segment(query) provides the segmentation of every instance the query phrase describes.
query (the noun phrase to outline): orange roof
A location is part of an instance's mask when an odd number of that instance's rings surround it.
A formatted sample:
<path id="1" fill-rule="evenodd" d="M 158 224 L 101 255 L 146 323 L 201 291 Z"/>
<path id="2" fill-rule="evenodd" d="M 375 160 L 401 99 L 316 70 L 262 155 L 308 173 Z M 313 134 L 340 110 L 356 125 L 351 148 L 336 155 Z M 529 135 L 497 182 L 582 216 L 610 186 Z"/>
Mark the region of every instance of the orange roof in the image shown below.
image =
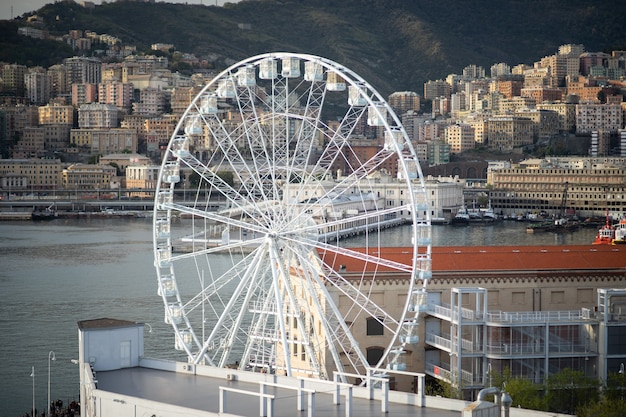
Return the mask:
<path id="1" fill-rule="evenodd" d="M 477 271 L 537 271 L 560 270 L 609 270 L 622 269 L 626 274 L 626 246 L 598 245 L 563 245 L 559 246 L 472 246 L 432 247 L 432 272 Z M 346 256 L 326 254 L 323 259 L 338 271 L 340 265 L 344 265 L 347 272 L 357 272 L 362 271 L 362 262 Z M 381 248 L 382 258 L 408 265 L 412 263 L 412 248 L 402 247 Z M 375 264 L 369 263 L 366 269 L 373 271 Z M 391 271 L 391 269 L 378 267 L 379 271 Z M 352 249 L 364 253 L 364 248 Z"/>

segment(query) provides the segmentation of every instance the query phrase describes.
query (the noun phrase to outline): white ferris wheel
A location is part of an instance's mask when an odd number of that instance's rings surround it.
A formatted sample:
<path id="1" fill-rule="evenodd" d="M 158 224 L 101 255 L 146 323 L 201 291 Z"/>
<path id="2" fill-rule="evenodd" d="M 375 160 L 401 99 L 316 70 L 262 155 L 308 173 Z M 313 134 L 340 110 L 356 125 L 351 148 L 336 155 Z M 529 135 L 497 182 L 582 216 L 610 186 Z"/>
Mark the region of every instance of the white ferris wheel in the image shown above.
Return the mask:
<path id="1" fill-rule="evenodd" d="M 328 59 L 304 54 L 272 53 L 250 57 L 224 70 L 201 90 L 181 117 L 165 151 L 156 189 L 154 216 L 154 253 L 159 292 L 165 307 L 165 321 L 174 327 L 176 348 L 185 352 L 190 363 L 327 379 L 336 371 L 364 375 L 367 368 L 403 369 L 403 353 L 418 340 L 417 317 L 426 305 L 426 285 L 431 275 L 431 229 L 424 181 L 414 150 L 400 121 L 380 94 L 353 71 Z M 403 222 L 411 228 L 412 263 L 407 265 L 386 257 L 381 230 Z M 377 280 L 402 276 L 402 305 L 390 307 L 370 296 Z M 371 355 L 359 344 L 366 320 L 381 328 L 385 344 Z M 381 173 L 391 173 L 391 182 L 381 182 Z"/>

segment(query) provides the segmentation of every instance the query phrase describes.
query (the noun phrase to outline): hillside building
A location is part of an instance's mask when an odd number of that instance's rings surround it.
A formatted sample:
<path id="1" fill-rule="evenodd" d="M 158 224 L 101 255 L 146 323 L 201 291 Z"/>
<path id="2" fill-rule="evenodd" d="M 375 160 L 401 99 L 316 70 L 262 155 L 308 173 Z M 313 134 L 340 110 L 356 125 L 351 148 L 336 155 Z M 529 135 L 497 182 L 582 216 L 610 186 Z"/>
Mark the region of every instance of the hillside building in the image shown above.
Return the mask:
<path id="1" fill-rule="evenodd" d="M 623 127 L 623 112 L 620 104 L 581 103 L 576 105 L 576 134 L 590 134 L 591 132 L 600 130 L 609 133 L 615 133 Z"/>
<path id="2" fill-rule="evenodd" d="M 64 105 L 53 103 L 38 108 L 39 121 L 39 125 L 46 125 L 50 124 L 59 125 L 66 125 L 73 126 L 74 122 L 74 108 L 70 105 Z"/>
<path id="3" fill-rule="evenodd" d="M 514 116 L 496 116 L 488 119 L 487 138 L 487 145 L 490 149 L 503 152 L 510 152 L 514 149 L 533 144 L 533 121 L 527 118 Z"/>

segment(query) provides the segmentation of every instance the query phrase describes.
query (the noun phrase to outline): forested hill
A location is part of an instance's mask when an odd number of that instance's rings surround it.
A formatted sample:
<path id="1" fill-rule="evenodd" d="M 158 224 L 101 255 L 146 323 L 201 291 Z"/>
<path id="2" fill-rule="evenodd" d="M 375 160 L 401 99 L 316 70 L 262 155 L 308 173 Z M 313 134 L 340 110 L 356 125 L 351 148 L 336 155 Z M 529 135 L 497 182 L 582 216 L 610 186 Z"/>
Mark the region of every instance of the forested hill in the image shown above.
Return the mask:
<path id="1" fill-rule="evenodd" d="M 200 58 L 209 58 L 218 68 L 260 52 L 285 51 L 316 54 L 335 60 L 360 74 L 384 94 L 397 90 L 423 91 L 423 81 L 445 77 L 449 73 L 459 73 L 468 64 L 482 65 L 488 71 L 493 63 L 505 62 L 512 66 L 521 63 L 529 64 L 557 51 L 560 44 L 583 43 L 588 51 L 607 51 L 626 48 L 626 0 L 320 0 L 246 1 L 224 7 L 131 1 L 109 2 L 89 10 L 69 0 L 47 5 L 38 11 L 51 34 L 63 34 L 72 29 L 90 30 L 115 36 L 143 51 L 148 50 L 152 42 L 171 43 L 180 51 L 191 52 Z M 35 40 L 6 35 L 0 39 L 0 61 L 31 65 L 38 60 L 48 65 L 52 59 L 48 54 L 54 52 L 56 58 L 62 51 L 44 46 L 34 46 Z M 2 21 L 0 27 L 1 33 L 15 33 L 17 22 Z"/>

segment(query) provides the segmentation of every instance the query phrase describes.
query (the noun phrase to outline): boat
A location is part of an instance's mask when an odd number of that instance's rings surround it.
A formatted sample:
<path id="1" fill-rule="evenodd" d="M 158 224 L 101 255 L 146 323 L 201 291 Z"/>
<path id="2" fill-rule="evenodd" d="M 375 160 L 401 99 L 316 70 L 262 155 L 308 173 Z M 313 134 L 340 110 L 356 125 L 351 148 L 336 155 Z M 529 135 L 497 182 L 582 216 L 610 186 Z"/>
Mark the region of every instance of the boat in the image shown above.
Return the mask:
<path id="1" fill-rule="evenodd" d="M 614 245 L 622 244 L 626 244 L 626 217 L 625 215 L 615 227 L 614 236 L 614 237 L 611 243 Z"/>
<path id="2" fill-rule="evenodd" d="M 50 206 L 43 210 L 34 210 L 31 214 L 31 220 L 35 221 L 48 220 L 52 220 L 58 217 L 58 213 L 53 209 L 53 205 Z"/>
<path id="3" fill-rule="evenodd" d="M 610 218 L 607 211 L 605 224 L 599 229 L 595 239 L 593 243 L 595 245 L 608 244 L 612 244 L 615 237 L 615 227 L 611 225 Z"/>
<path id="4" fill-rule="evenodd" d="M 547 231 L 554 231 L 555 229 L 555 225 L 553 221 L 544 221 L 540 222 L 534 222 L 530 224 L 526 227 L 526 232 L 529 233 L 533 233 Z"/>
<path id="5" fill-rule="evenodd" d="M 451 219 L 450 223 L 454 225 L 465 225 L 469 224 L 470 218 L 468 211 L 465 206 L 462 206 L 457 212 L 455 216 Z"/>

